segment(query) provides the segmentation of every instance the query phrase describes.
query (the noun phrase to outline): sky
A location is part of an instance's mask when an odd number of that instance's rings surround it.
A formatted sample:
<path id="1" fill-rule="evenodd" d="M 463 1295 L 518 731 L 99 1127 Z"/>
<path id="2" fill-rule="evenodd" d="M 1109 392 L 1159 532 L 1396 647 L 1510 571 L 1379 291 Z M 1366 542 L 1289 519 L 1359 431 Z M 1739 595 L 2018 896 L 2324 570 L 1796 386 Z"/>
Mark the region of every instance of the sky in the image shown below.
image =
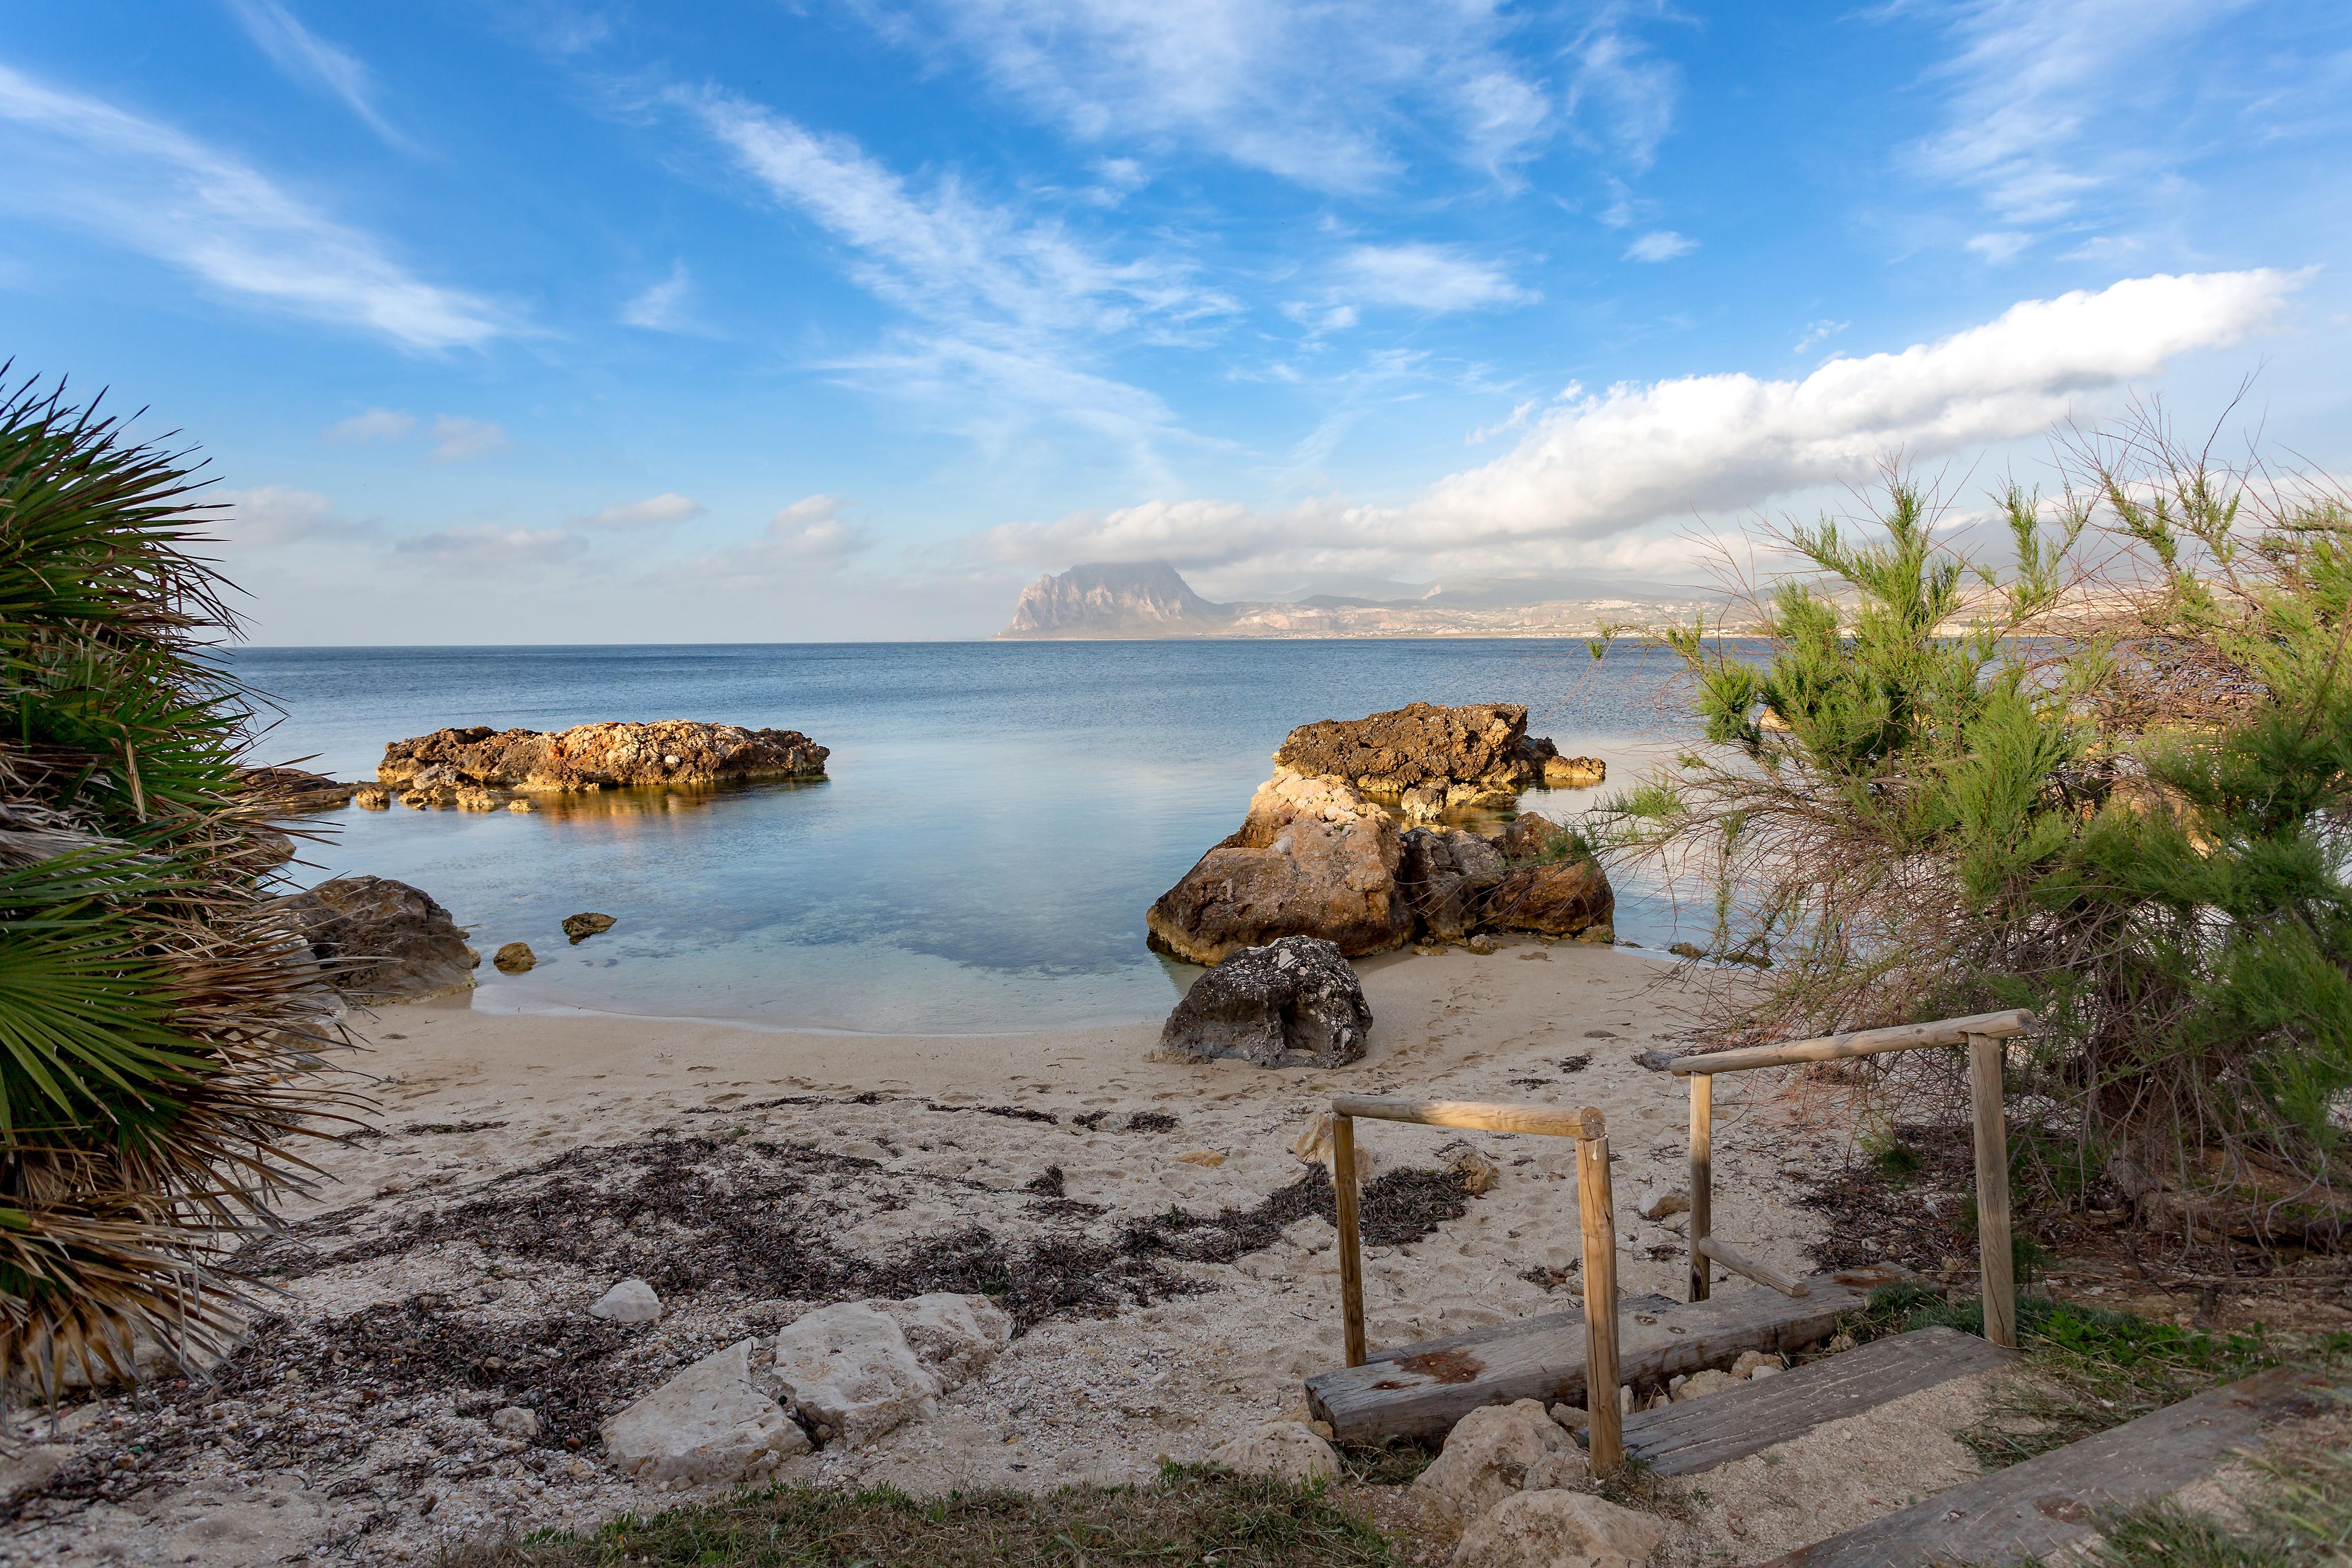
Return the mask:
<path id="1" fill-rule="evenodd" d="M 2352 6 L 2245 0 L 1897 0 L 1879 5 L 1500 4 L 1484 0 L 917 0 L 574 5 L 521 0 L 343 7 L 303 0 L 12 5 L 0 37 L 0 359 L 107 402 L 208 458 L 223 564 L 256 643 L 394 644 L 845 640 L 988 636 L 1026 581 L 1084 561 L 1169 559 L 1212 598 L 1277 597 L 1503 576 L 1696 582 L 1701 538 L 1835 505 L 1898 455 L 1971 506 L 2007 475 L 2045 483 L 2053 427 L 2111 420 L 2137 399 L 2310 468 L 2352 472 Z"/>

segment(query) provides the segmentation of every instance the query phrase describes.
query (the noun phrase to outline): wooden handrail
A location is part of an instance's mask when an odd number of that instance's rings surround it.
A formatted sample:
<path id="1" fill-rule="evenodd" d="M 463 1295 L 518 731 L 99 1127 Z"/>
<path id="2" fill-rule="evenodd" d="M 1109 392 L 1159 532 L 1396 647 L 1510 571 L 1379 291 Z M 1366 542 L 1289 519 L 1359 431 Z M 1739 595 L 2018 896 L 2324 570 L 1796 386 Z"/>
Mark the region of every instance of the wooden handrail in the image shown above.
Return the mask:
<path id="1" fill-rule="evenodd" d="M 2000 1040 L 2024 1034 L 2037 1026 L 2036 1015 L 2026 1009 L 2012 1009 L 1932 1022 L 1904 1025 L 1727 1051 L 1686 1055 L 1668 1064 L 1667 1071 L 1675 1075 L 1716 1074 L 1850 1058 L 1934 1047 L 1965 1045 L 1974 1035 Z"/>
<path id="2" fill-rule="evenodd" d="M 1448 1128 L 1595 1139 L 1606 1136 L 1605 1120 L 1599 1109 L 1454 1101 L 1416 1101 L 1362 1095 L 1338 1095 L 1331 1102 L 1335 1114 L 1411 1123 Z"/>

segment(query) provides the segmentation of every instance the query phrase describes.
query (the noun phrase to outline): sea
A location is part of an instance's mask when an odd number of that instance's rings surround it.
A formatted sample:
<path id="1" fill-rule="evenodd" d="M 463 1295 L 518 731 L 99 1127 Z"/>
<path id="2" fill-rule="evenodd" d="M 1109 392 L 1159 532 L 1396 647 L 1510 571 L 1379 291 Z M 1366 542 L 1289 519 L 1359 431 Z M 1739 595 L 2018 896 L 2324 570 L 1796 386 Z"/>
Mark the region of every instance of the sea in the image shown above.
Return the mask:
<path id="1" fill-rule="evenodd" d="M 1693 733 L 1662 653 L 1622 645 L 1597 661 L 1580 641 L 1536 640 L 972 643 L 469 648 L 240 648 L 229 659 L 268 723 L 257 757 L 368 780 L 387 743 L 453 725 L 556 729 L 594 720 L 684 718 L 797 729 L 832 749 L 824 782 L 540 797 L 533 813 L 341 810 L 323 815 L 288 873 L 297 885 L 367 873 L 415 884 L 448 908 L 485 956 L 509 940 L 530 943 L 539 967 L 511 977 L 483 963 L 472 1008 L 511 1012 L 593 1011 L 853 1032 L 977 1035 L 1160 1019 L 1199 971 L 1152 955 L 1144 945 L 1146 908 L 1237 825 L 1290 728 L 1427 701 L 1524 703 L 1531 732 L 1611 765 L 1600 789 L 1528 791 L 1520 808 L 1570 821 Z M 1672 905 L 1654 889 L 1620 878 L 1619 936 L 1654 949 L 1675 940 Z M 611 931 L 572 946 L 559 923 L 584 910 L 614 915 Z"/>

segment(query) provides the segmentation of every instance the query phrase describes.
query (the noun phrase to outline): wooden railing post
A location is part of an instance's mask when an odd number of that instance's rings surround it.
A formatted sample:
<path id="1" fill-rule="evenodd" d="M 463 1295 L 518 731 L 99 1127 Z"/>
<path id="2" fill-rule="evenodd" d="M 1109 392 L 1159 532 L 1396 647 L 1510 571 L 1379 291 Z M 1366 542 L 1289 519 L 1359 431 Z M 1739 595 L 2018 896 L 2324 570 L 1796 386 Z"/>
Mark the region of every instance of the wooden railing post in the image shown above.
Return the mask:
<path id="1" fill-rule="evenodd" d="M 1582 1240 L 1586 1333 L 1586 1404 L 1589 1418 L 1589 1460 L 1595 1475 L 1612 1474 L 1623 1466 L 1619 1366 L 1616 1253 L 1609 1143 L 1598 1110 L 1584 1111 L 1588 1133 L 1576 1145 Z"/>
<path id="2" fill-rule="evenodd" d="M 1346 1365 L 1352 1368 L 1365 1364 L 1367 1357 L 1360 1239 L 1358 1178 L 1354 1143 L 1354 1117 L 1336 1113 L 1333 1118 L 1333 1171 L 1339 1238 L 1339 1281 L 1342 1298 Z"/>
<path id="3" fill-rule="evenodd" d="M 1983 1322 L 1986 1340 L 2008 1349 L 2016 1347 L 2016 1313 L 2008 1165 L 2002 1085 L 2004 1040 L 1973 1032 L 1968 1038 L 1972 1108 Z"/>
<path id="4" fill-rule="evenodd" d="M 1693 1302 L 1709 1299 L 1711 1285 L 1710 1261 L 1701 1254 L 1699 1244 L 1711 1234 L 1711 1105 L 1712 1073 L 1693 1073 L 1689 1082 L 1689 1256 L 1688 1297 Z"/>

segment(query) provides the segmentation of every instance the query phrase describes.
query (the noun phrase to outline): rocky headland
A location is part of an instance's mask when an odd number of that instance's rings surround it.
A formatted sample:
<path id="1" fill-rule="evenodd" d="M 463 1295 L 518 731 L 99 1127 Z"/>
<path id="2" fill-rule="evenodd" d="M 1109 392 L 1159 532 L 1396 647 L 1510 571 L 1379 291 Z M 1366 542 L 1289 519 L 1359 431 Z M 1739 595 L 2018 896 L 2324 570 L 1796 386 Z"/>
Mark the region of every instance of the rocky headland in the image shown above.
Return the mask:
<path id="1" fill-rule="evenodd" d="M 487 808 L 497 802 L 488 790 L 558 793 L 635 786 L 700 786 L 736 781 L 822 779 L 829 751 L 798 732 L 686 720 L 648 722 L 599 722 L 554 732 L 470 727 L 448 728 L 388 745 L 377 770 L 378 784 L 404 790 L 406 803 Z"/>

